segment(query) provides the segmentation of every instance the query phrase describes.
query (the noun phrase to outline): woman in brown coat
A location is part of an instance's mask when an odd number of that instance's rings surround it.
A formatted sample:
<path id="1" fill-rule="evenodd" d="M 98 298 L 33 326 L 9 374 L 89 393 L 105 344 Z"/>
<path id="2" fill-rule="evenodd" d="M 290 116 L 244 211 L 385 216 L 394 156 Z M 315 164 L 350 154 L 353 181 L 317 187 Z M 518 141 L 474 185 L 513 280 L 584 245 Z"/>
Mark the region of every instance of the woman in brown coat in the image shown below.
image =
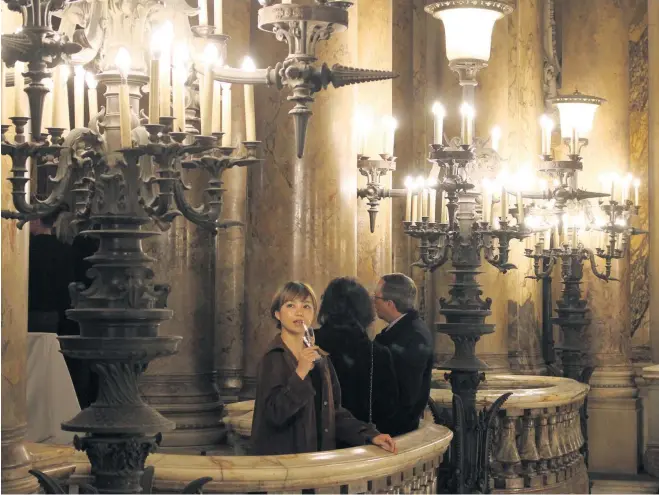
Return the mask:
<path id="1" fill-rule="evenodd" d="M 318 354 L 318 347 L 306 347 L 304 341 L 306 328 L 311 325 L 317 310 L 317 301 L 312 289 L 306 283 L 288 282 L 273 298 L 271 313 L 281 331 L 270 344 L 259 365 L 255 406 L 251 439 L 252 445 L 251 454 L 258 455 L 291 454 L 335 449 L 337 438 L 348 445 L 361 445 L 372 443 L 390 452 L 396 452 L 395 441 L 388 435 L 379 433 L 373 426 L 355 419 L 350 412 L 342 407 L 340 387 L 331 362 Z"/>

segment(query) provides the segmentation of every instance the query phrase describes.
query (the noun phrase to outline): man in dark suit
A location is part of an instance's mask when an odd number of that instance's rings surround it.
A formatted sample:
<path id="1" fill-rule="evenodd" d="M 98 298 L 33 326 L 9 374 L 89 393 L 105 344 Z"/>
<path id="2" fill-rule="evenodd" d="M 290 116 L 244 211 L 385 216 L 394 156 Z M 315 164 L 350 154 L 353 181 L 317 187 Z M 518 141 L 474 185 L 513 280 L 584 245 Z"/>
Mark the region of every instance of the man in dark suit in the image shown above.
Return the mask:
<path id="1" fill-rule="evenodd" d="M 387 347 L 392 354 L 399 390 L 399 400 L 393 413 L 384 424 L 377 424 L 381 431 L 394 435 L 400 435 L 415 430 L 418 426 L 429 398 L 433 360 L 433 341 L 431 333 L 415 308 L 417 289 L 413 280 L 400 272 L 381 277 L 374 294 L 374 303 L 378 316 L 389 324 L 381 333 L 376 336 L 375 341 Z"/>

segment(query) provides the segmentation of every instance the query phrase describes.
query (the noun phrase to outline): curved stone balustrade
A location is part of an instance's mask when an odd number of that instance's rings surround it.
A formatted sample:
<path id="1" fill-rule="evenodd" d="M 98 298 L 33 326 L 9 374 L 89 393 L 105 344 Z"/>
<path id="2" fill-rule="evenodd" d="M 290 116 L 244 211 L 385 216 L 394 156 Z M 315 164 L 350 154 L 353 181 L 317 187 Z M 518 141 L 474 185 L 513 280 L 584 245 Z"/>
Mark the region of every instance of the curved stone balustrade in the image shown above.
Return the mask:
<path id="1" fill-rule="evenodd" d="M 569 379 L 556 377 L 512 375 L 487 375 L 477 394 L 477 408 L 489 407 L 498 397 L 507 392 L 514 392 L 500 411 L 495 427 L 492 472 L 495 492 L 538 493 L 588 493 L 588 476 L 581 449 L 584 444 L 582 432 L 580 411 L 589 389 L 587 385 Z M 438 406 L 450 410 L 452 406 L 452 396 L 449 383 L 444 380 L 445 370 L 435 370 L 433 374 L 433 388 L 431 396 Z"/>
<path id="2" fill-rule="evenodd" d="M 451 430 L 426 421 L 418 430 L 397 438 L 399 452 L 395 455 L 387 453 L 375 446 L 368 446 L 306 454 L 275 456 L 201 456 L 154 453 L 147 458 L 147 465 L 155 466 L 154 492 L 169 493 L 180 491 L 186 484 L 195 479 L 206 476 L 214 478 L 204 488 L 205 493 L 242 493 L 255 492 L 292 493 L 313 490 L 317 493 L 436 493 L 437 471 L 453 435 Z M 91 482 L 89 471 L 90 467 L 86 456 L 77 453 L 72 456 L 77 470 L 70 480 L 72 485 Z M 241 406 L 234 406 L 233 412 L 251 412 L 250 406 L 240 411 Z"/>

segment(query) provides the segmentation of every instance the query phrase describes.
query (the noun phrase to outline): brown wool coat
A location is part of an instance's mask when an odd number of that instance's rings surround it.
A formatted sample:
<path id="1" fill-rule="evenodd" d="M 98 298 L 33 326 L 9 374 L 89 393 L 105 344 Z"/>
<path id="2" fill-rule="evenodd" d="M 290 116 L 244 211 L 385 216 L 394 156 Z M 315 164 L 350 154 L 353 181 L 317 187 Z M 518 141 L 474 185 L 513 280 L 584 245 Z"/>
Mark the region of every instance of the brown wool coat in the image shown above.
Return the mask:
<path id="1" fill-rule="evenodd" d="M 251 439 L 251 455 L 272 455 L 301 453 L 317 451 L 317 439 L 316 416 L 314 403 L 315 391 L 309 375 L 303 381 L 295 371 L 297 364 L 296 358 L 283 342 L 278 334 L 270 344 L 259 366 L 257 378 L 257 388 Z M 336 438 L 350 445 L 364 445 L 380 433 L 375 428 L 354 418 L 350 412 L 341 406 L 341 397 L 340 386 L 331 362 L 325 357 L 315 364 L 321 369 L 322 381 L 322 413 L 321 417 L 323 434 L 322 443 L 323 450 L 336 449 Z"/>

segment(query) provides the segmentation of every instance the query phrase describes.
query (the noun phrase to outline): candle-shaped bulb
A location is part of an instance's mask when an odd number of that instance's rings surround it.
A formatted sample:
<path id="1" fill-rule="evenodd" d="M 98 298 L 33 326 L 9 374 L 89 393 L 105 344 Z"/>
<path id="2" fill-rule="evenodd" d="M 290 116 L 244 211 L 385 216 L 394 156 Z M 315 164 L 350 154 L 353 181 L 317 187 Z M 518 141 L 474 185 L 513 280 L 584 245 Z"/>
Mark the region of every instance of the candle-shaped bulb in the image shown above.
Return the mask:
<path id="1" fill-rule="evenodd" d="M 404 184 L 405 188 L 408 189 L 413 190 L 415 187 L 415 181 L 413 177 L 409 176 L 408 175 L 405 179 Z"/>
<path id="2" fill-rule="evenodd" d="M 91 89 L 97 89 L 98 83 L 98 81 L 97 81 L 94 73 L 87 71 L 85 75 L 85 80 L 88 88 Z"/>
<path id="3" fill-rule="evenodd" d="M 367 150 L 369 137 L 372 129 L 373 123 L 372 117 L 368 111 L 364 109 L 359 109 L 355 116 L 355 125 L 358 133 L 357 137 L 358 141 L 358 153 L 361 155 L 367 155 Z"/>
<path id="4" fill-rule="evenodd" d="M 126 81 L 129 72 L 131 63 L 131 59 L 130 55 L 128 51 L 125 47 L 120 47 L 116 55 L 115 59 L 115 63 L 116 67 L 120 74 L 122 79 Z"/>
<path id="5" fill-rule="evenodd" d="M 443 124 L 446 113 L 444 106 L 439 102 L 437 101 L 433 103 L 432 110 L 433 115 L 434 113 L 434 144 L 443 144 Z"/>
<path id="6" fill-rule="evenodd" d="M 390 116 L 383 117 L 383 147 L 382 151 L 388 155 L 393 156 L 394 152 L 394 144 L 395 132 L 398 126 L 398 122 L 394 117 Z"/>
<path id="7" fill-rule="evenodd" d="M 248 56 L 247 56 L 243 58 L 242 64 L 241 66 L 242 70 L 248 71 L 252 71 L 256 70 L 256 66 L 252 58 Z"/>
<path id="8" fill-rule="evenodd" d="M 203 58 L 204 62 L 207 67 L 211 67 L 213 65 L 218 61 L 219 57 L 219 53 L 217 47 L 214 43 L 208 43 L 205 48 L 203 54 Z"/>
<path id="9" fill-rule="evenodd" d="M 499 150 L 499 146 L 501 138 L 501 128 L 498 126 L 494 126 L 491 131 L 491 146 L 493 150 L 498 152 Z"/>
<path id="10" fill-rule="evenodd" d="M 81 65 L 78 65 L 74 66 L 74 75 L 76 78 L 80 78 L 84 77 L 85 73 L 85 70 L 83 66 Z"/>

